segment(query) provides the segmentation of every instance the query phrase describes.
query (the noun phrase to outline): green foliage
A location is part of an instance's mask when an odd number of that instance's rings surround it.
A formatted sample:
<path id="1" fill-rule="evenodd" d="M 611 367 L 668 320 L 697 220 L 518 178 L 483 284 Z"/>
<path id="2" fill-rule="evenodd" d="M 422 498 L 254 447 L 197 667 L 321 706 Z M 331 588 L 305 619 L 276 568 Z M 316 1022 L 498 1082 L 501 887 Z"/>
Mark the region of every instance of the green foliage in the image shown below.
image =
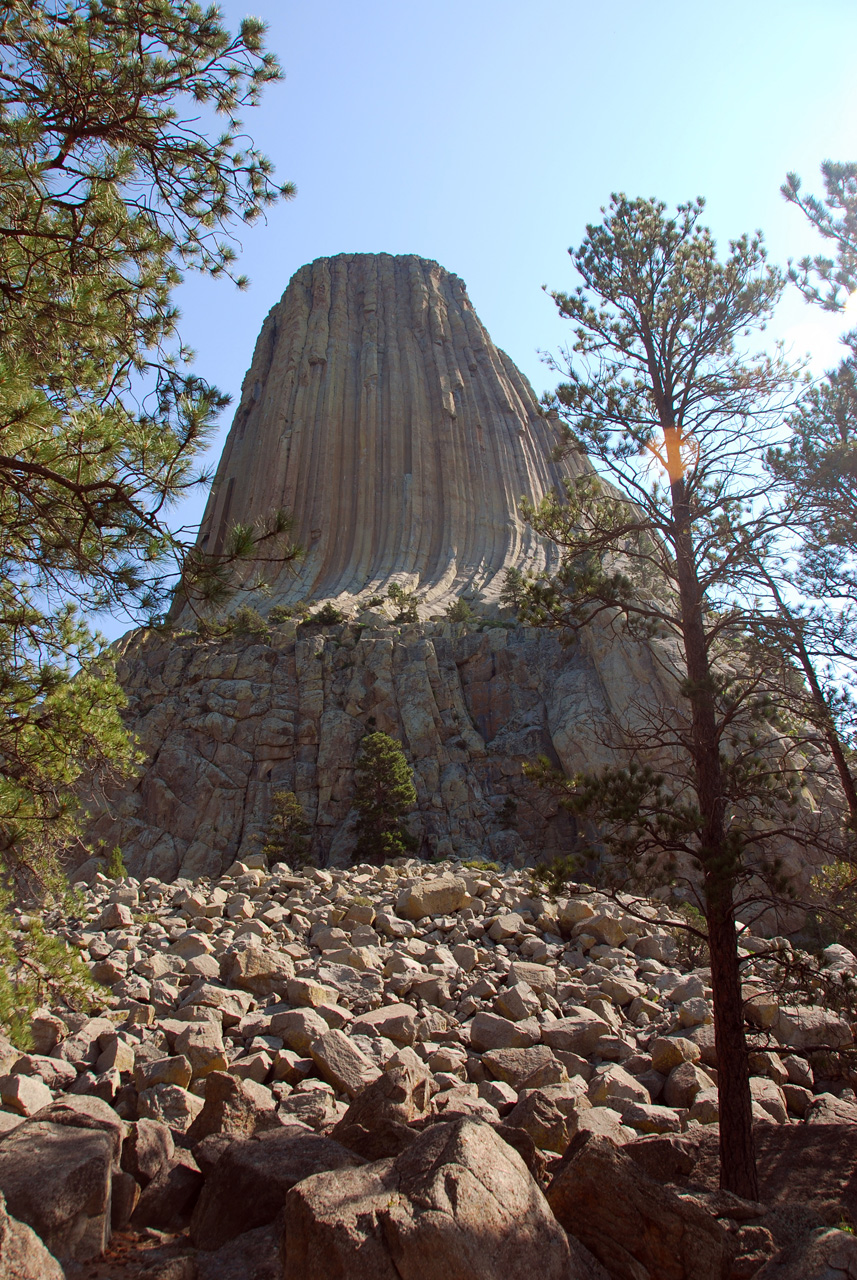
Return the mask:
<path id="1" fill-rule="evenodd" d="M 672 933 L 677 945 L 677 955 L 682 964 L 695 968 L 708 965 L 711 961 L 707 943 L 707 926 L 704 914 L 690 902 L 684 902 L 672 907 L 673 915 L 678 918 L 672 929 Z"/>
<path id="2" fill-rule="evenodd" d="M 397 610 L 393 618 L 393 623 L 406 624 L 419 623 L 418 601 L 416 593 L 407 590 L 398 584 L 393 583 L 388 590 L 388 597 Z"/>
<path id="3" fill-rule="evenodd" d="M 794 173 L 789 173 L 781 191 L 787 201 L 798 206 L 821 235 L 835 250 L 836 260 L 823 256 L 806 257 L 796 264 L 790 264 L 790 277 L 808 300 L 820 304 L 825 310 L 840 311 L 844 309 L 846 296 L 857 288 L 857 164 L 826 161 L 820 166 L 826 192 L 823 199 L 801 193 L 801 179 Z"/>
<path id="4" fill-rule="evenodd" d="M 311 826 L 295 792 L 278 790 L 272 794 L 272 811 L 264 833 L 261 851 L 266 857 L 269 863 L 284 862 L 295 868 L 307 866 L 310 862 L 310 840 Z"/>
<path id="5" fill-rule="evenodd" d="M 267 621 L 272 625 L 279 625 L 291 619 L 294 615 L 294 611 L 292 607 L 283 605 L 277 605 L 270 610 L 267 617 Z"/>
<path id="6" fill-rule="evenodd" d="M 301 625 L 306 628 L 335 626 L 348 620 L 348 615 L 330 602 L 326 602 L 317 612 L 306 617 Z"/>
<path id="7" fill-rule="evenodd" d="M 105 870 L 107 877 L 114 880 L 118 880 L 127 878 L 129 874 L 128 870 L 123 858 L 122 851 L 119 845 L 115 845 L 112 850 L 108 858 Z"/>
<path id="8" fill-rule="evenodd" d="M 384 604 L 384 597 L 377 595 L 368 599 L 365 603 L 365 608 L 373 610 L 381 608 Z"/>
<path id="9" fill-rule="evenodd" d="M 514 567 L 510 567 L 504 573 L 504 583 L 499 596 L 501 605 L 518 613 L 526 598 L 526 579 L 520 570 Z"/>
<path id="10" fill-rule="evenodd" d="M 530 873 L 532 891 L 536 895 L 545 894 L 554 902 L 560 897 L 576 892 L 577 888 L 576 882 L 582 865 L 582 860 L 578 855 L 571 854 L 558 856 L 533 868 Z"/>
<path id="11" fill-rule="evenodd" d="M 454 623 L 473 623 L 477 619 L 470 604 L 463 596 L 456 600 L 449 603 L 446 607 L 445 613 L 447 618 Z"/>
<path id="12" fill-rule="evenodd" d="M 29 916 L 16 928 L 11 914 L 12 894 L 5 888 L 0 893 L 0 909 L 4 922 L 0 932 L 0 1026 L 16 1046 L 23 1050 L 33 1048 L 29 1024 L 34 1011 L 43 1005 L 63 1001 L 69 1008 L 89 1012 L 97 1001 L 98 988 L 78 954 L 50 930 L 39 916 Z M 57 905 L 54 898 L 45 905 Z"/>
<path id="13" fill-rule="evenodd" d="M 180 580 L 186 599 L 216 604 L 234 584 L 235 560 L 250 554 L 292 560 L 288 518 L 278 511 L 255 529 L 233 528 L 217 561 L 169 529 L 169 507 L 208 477 L 197 475 L 197 460 L 228 397 L 186 369 L 192 354 L 180 341 L 173 292 L 187 270 L 234 277 L 233 223 L 251 221 L 291 188 L 273 185 L 270 165 L 247 138 L 238 115 L 280 71 L 263 47 L 263 24 L 247 18 L 236 37 L 223 28 L 217 8 L 171 0 L 11 0 L 0 7 L 0 879 L 32 892 L 61 894 L 60 851 L 79 841 L 78 788 L 92 793 L 135 761 L 120 715 L 123 704 L 106 645 L 84 622 L 100 610 L 125 610 L 142 620 L 157 620 Z M 24 1001 L 28 982 L 54 983 L 65 962 L 51 941 L 29 930 L 14 981 Z M 210 109 L 226 122 L 218 136 L 205 133 L 199 112 Z M 0 947 L 10 947 L 7 922 L 0 926 Z"/>
<path id="14" fill-rule="evenodd" d="M 473 870 L 480 871 L 498 873 L 500 872 L 500 867 L 498 863 L 492 860 L 474 858 L 462 861 L 462 867 Z"/>
<path id="15" fill-rule="evenodd" d="M 269 630 L 268 621 L 253 607 L 245 604 L 236 609 L 228 618 L 228 629 L 235 634 L 251 634 L 256 635 L 267 634 Z"/>
<path id="16" fill-rule="evenodd" d="M 11 628 L 0 627 L 0 872 L 20 890 L 62 893 L 63 879 L 56 858 L 56 849 L 78 843 L 80 823 L 79 803 L 74 792 L 84 783 L 93 791 L 131 769 L 138 756 L 124 729 L 120 713 L 126 702 L 100 637 L 91 635 L 70 606 L 48 619 L 42 617 L 39 626 L 40 646 L 27 648 L 29 614 L 24 613 Z"/>
<path id="17" fill-rule="evenodd" d="M 518 812 L 518 802 L 513 796 L 506 796 L 498 813 L 498 819 L 502 829 L 517 830 Z"/>
<path id="18" fill-rule="evenodd" d="M 356 780 L 354 806 L 359 812 L 356 826 L 357 838 L 354 860 L 382 863 L 415 849 L 416 841 L 401 823 L 401 818 L 415 806 L 417 798 L 412 772 L 400 743 L 385 733 L 377 730 L 363 739 L 355 765 Z"/>

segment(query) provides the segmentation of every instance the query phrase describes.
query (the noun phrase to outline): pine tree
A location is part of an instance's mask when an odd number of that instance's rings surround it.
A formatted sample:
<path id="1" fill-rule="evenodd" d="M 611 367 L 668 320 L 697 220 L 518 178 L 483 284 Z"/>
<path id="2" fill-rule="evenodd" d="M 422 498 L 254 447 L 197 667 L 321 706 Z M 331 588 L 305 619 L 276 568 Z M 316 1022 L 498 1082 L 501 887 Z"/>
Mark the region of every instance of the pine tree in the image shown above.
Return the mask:
<path id="1" fill-rule="evenodd" d="M 179 339 L 174 291 L 188 269 L 237 278 L 231 224 L 251 222 L 293 188 L 273 184 L 270 162 L 244 136 L 239 115 L 280 72 L 275 58 L 264 49 L 264 24 L 248 18 L 234 37 L 223 27 L 218 10 L 182 0 L 9 0 L 0 7 L 0 878 L 43 892 L 63 892 L 57 851 L 75 841 L 81 828 L 74 792 L 83 779 L 96 794 L 100 779 L 131 767 L 135 754 L 121 723 L 122 698 L 105 644 L 85 622 L 98 611 L 123 609 L 141 620 L 158 619 L 178 580 L 191 598 L 219 600 L 229 590 L 235 560 L 251 552 L 289 559 L 288 522 L 281 512 L 257 529 L 235 527 L 225 555 L 215 562 L 197 551 L 168 525 L 169 508 L 200 480 L 196 461 L 227 398 L 186 368 L 192 354 Z M 226 122 L 219 135 L 205 130 L 206 115 Z"/>
<path id="2" fill-rule="evenodd" d="M 311 826 L 296 794 L 291 791 L 274 791 L 272 798 L 272 811 L 264 833 L 261 851 L 267 858 L 269 863 L 285 862 L 294 867 L 300 867 L 308 864 Z"/>
<path id="3" fill-rule="evenodd" d="M 796 803 L 806 779 L 805 722 L 777 708 L 777 695 L 787 684 L 799 704 L 801 684 L 789 664 L 769 662 L 770 612 L 755 606 L 756 571 L 781 532 L 781 515 L 768 505 L 762 464 L 770 422 L 778 421 L 794 375 L 778 356 L 746 358 L 740 348 L 746 333 L 765 327 L 785 281 L 767 262 L 760 235 L 739 238 L 721 263 L 709 231 L 699 224 L 703 201 L 681 205 L 672 217 L 662 202 L 618 196 L 571 257 L 583 284 L 573 292 L 552 294 L 561 314 L 574 324 L 574 342 L 553 365 L 566 379 L 546 402 L 564 423 L 562 450 L 585 452 L 600 472 L 569 480 L 564 501 L 556 495 L 523 510 L 535 529 L 562 548 L 558 574 L 526 583 L 525 621 L 559 626 L 570 636 L 595 622 L 647 640 L 668 673 L 676 652 L 685 672 L 674 707 L 653 707 L 642 692 L 628 721 L 611 725 L 627 763 L 571 779 L 557 778 L 545 763 L 532 772 L 560 790 L 574 810 L 600 824 L 604 866 L 632 882 L 680 880 L 701 897 L 711 958 L 720 1112 L 721 1183 L 727 1189 L 755 1199 L 757 1186 L 736 932 L 738 902 L 775 902 L 785 889 L 777 858 L 778 842 L 803 836 L 808 844 L 836 838 Z M 785 754 L 774 748 L 778 735 L 790 743 Z"/>
<path id="4" fill-rule="evenodd" d="M 412 772 L 406 760 L 401 743 L 381 731 L 369 734 L 363 739 L 355 765 L 356 775 L 354 806 L 358 812 L 356 828 L 357 838 L 354 860 L 382 863 L 415 849 L 416 841 L 402 824 L 401 818 L 414 807 L 417 799 Z"/>

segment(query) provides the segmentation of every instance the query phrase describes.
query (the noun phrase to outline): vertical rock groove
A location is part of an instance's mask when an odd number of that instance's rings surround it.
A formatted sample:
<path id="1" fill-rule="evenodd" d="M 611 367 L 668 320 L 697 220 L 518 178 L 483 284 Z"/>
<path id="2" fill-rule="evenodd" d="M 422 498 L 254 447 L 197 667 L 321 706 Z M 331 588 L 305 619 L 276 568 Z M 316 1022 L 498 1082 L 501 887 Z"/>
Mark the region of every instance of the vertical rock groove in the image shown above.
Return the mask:
<path id="1" fill-rule="evenodd" d="M 462 593 L 496 600 L 507 567 L 545 567 L 552 553 L 521 521 L 516 508 L 522 494 L 536 500 L 560 484 L 566 468 L 550 461 L 554 431 L 541 415 L 532 388 L 510 359 L 496 348 L 473 310 L 462 281 L 434 262 L 411 255 L 342 254 L 301 267 L 264 323 L 199 534 L 207 547 L 221 546 L 230 523 L 256 521 L 278 506 L 292 511 L 296 538 L 307 550 L 297 573 L 283 571 L 261 605 L 323 599 L 347 600 L 382 592 L 395 580 L 416 590 L 424 605 L 440 606 Z"/>

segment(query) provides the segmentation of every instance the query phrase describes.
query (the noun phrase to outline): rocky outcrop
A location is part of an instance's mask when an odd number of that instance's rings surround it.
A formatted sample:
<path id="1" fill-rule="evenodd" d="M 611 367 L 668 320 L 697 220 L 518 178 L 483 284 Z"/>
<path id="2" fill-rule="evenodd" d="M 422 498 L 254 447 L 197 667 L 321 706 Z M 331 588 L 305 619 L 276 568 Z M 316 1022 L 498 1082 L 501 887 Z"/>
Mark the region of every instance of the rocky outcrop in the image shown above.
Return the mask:
<path id="1" fill-rule="evenodd" d="M 129 700 L 128 718 L 146 756 L 143 770 L 126 788 L 99 800 L 91 837 L 109 849 L 118 844 L 129 868 L 140 877 L 215 876 L 257 848 L 275 790 L 295 791 L 313 827 L 313 851 L 320 861 L 346 862 L 354 845 L 352 826 L 353 769 L 360 738 L 373 727 L 400 739 L 413 769 L 418 798 L 414 827 L 426 854 L 499 859 L 566 852 L 575 834 L 571 818 L 546 795 L 522 780 L 521 763 L 543 754 L 569 773 L 610 760 L 611 723 L 664 702 L 670 678 L 668 656 L 595 627 L 573 648 L 563 648 L 557 636 L 522 626 L 474 631 L 448 623 L 370 629 L 348 624 L 316 631 L 290 622 L 267 633 L 204 640 L 194 633 L 133 632 L 117 645 L 118 673 Z M 502 809 L 507 798 L 514 798 L 518 809 L 511 827 Z"/>
<path id="2" fill-rule="evenodd" d="M 557 431 L 541 412 L 529 382 L 493 343 L 473 310 L 462 281 L 434 262 L 411 255 L 344 254 L 307 264 L 297 272 L 262 327 L 201 528 L 200 543 L 207 552 L 220 553 L 233 523 L 263 519 L 272 509 L 285 508 L 295 519 L 295 536 L 306 552 L 296 574 L 284 569 L 271 583 L 271 595 L 252 598 L 263 607 L 302 600 L 370 598 L 394 582 L 415 590 L 425 606 L 436 606 L 465 593 L 496 600 L 505 568 L 547 565 L 550 554 L 516 514 L 521 495 L 537 500 L 559 484 L 568 467 L 549 461 Z"/>

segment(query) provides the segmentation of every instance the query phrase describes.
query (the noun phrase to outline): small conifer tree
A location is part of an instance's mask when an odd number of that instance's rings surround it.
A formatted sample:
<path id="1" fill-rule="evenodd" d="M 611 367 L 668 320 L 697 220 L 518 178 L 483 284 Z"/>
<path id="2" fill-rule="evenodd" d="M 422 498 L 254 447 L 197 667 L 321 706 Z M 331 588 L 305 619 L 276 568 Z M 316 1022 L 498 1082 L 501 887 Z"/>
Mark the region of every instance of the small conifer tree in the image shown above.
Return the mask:
<path id="1" fill-rule="evenodd" d="M 417 798 L 411 769 L 406 760 L 401 743 L 379 730 L 368 735 L 363 740 L 356 764 L 356 787 L 354 805 L 358 811 L 355 861 L 384 862 L 415 849 L 416 840 L 401 824 L 402 817 L 415 806 Z"/>
<path id="2" fill-rule="evenodd" d="M 272 812 L 263 836 L 262 852 L 270 863 L 283 861 L 294 867 L 304 866 L 310 861 L 310 824 L 294 791 L 275 791 L 272 797 Z"/>

